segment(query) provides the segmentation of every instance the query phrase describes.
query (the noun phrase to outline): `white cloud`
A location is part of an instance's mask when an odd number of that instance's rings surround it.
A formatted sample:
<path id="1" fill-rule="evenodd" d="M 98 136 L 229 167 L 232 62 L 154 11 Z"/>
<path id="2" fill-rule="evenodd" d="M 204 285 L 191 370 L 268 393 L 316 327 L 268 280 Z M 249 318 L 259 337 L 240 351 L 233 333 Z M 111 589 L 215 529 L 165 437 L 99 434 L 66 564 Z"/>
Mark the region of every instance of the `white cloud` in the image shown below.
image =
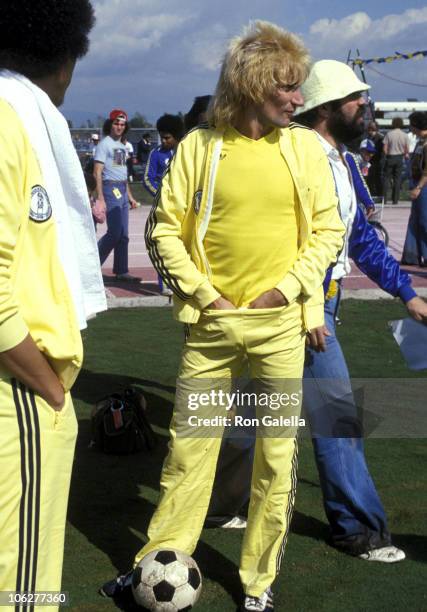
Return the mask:
<path id="1" fill-rule="evenodd" d="M 423 24 L 427 24 L 427 6 L 420 9 L 410 9 L 399 15 L 388 15 L 380 20 L 373 22 L 372 26 L 372 35 L 373 37 L 377 36 L 383 39 L 389 39 L 409 29 L 413 26 L 422 26 Z"/>
<path id="2" fill-rule="evenodd" d="M 310 28 L 310 34 L 317 35 L 325 39 L 333 36 L 334 40 L 338 37 L 348 39 L 358 36 L 363 32 L 368 29 L 372 22 L 369 16 L 363 12 L 357 12 L 340 20 L 323 18 L 313 23 Z"/>
<path id="3" fill-rule="evenodd" d="M 314 39 L 319 37 L 322 42 L 326 42 L 330 45 L 334 45 L 342 43 L 357 44 L 364 46 L 373 42 L 379 42 L 390 39 L 410 29 L 414 26 L 419 26 L 427 23 L 427 6 L 419 9 L 409 9 L 400 14 L 387 15 L 377 20 L 372 20 L 366 12 L 358 12 L 347 16 L 340 20 L 323 18 L 318 20 L 311 25 L 310 30 L 310 36 Z"/>
<path id="4" fill-rule="evenodd" d="M 208 28 L 198 31 L 196 35 L 192 35 L 185 43 L 190 62 L 195 66 L 204 70 L 211 71 L 216 71 L 219 66 L 226 49 L 227 42 L 229 35 L 227 28 L 218 22 Z"/>
<path id="5" fill-rule="evenodd" d="M 139 57 L 140 61 L 144 53 L 163 44 L 167 47 L 167 37 L 176 32 L 187 22 L 191 19 L 190 15 L 181 10 L 174 11 L 173 2 L 153 2 L 149 0 L 135 0 L 131 3 L 126 0 L 109 0 L 108 3 L 101 1 L 95 2 L 96 25 L 91 36 L 91 46 L 90 53 L 87 59 L 87 67 L 105 65 L 112 61 L 115 65 L 119 59 L 126 71 L 126 58 Z"/>
<path id="6" fill-rule="evenodd" d="M 115 30 L 114 27 L 106 28 L 104 32 L 101 31 L 95 32 L 94 40 L 92 44 L 92 53 L 103 57 L 111 55 L 115 57 L 120 56 L 125 56 L 130 52 L 145 51 L 159 45 L 162 39 L 185 22 L 186 18 L 173 15 L 162 15 L 140 18 L 127 17 L 121 20 L 120 29 Z"/>
<path id="7" fill-rule="evenodd" d="M 309 29 L 309 34 L 305 38 L 314 59 L 330 58 L 345 61 L 349 53 L 354 58 L 358 48 L 363 58 L 391 56 L 397 51 L 403 53 L 426 49 L 427 5 L 418 9 L 408 9 L 399 14 L 389 14 L 373 20 L 366 12 L 357 12 L 340 19 L 332 19 L 322 18 L 315 21 Z M 401 60 L 390 63 L 367 65 L 365 71 L 366 77 L 372 88 L 373 97 L 380 99 L 404 99 L 409 96 L 414 97 L 425 97 L 426 88 L 415 86 L 426 82 L 424 65 L 427 60 L 423 58 L 420 62 Z"/>

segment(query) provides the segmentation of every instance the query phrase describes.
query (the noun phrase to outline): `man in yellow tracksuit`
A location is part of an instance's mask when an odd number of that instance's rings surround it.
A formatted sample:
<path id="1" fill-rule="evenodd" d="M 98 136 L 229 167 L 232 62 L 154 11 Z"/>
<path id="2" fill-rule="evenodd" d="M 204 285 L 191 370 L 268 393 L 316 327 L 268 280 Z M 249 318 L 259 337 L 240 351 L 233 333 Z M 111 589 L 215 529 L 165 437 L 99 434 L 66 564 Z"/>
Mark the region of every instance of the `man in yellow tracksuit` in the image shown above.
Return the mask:
<path id="1" fill-rule="evenodd" d="M 56 610 L 61 597 L 54 592 L 60 591 L 66 513 L 77 426 L 70 390 L 82 363 L 82 345 L 76 309 L 58 252 L 58 239 L 53 198 L 41 169 L 41 162 L 18 111 L 6 96 L 5 84 L 20 108 L 35 107 L 32 86 L 43 101 L 49 94 L 46 104 L 59 114 L 51 103 L 60 106 L 70 81 L 76 59 L 87 53 L 88 34 L 93 24 L 93 11 L 89 0 L 76 0 L 73 11 L 67 0 L 24 0 L 15 6 L 11 5 L 1 18 L 5 26 L 0 47 L 0 64 L 2 83 L 0 90 L 0 447 L 0 604 L 10 610 L 41 610 L 37 603 L 49 603 Z M 22 96 L 12 95 L 16 88 Z"/>
<path id="2" fill-rule="evenodd" d="M 177 398 L 171 426 L 170 450 L 162 471 L 160 502 L 148 529 L 148 542 L 136 556 L 136 563 L 154 549 L 178 549 L 192 555 L 202 529 L 209 503 L 223 428 L 213 417 L 223 417 L 227 427 L 227 408 L 216 399 L 232 390 L 234 380 L 247 368 L 262 390 L 269 394 L 298 395 L 301 385 L 306 331 L 323 322 L 323 291 L 321 285 L 328 265 L 335 260 L 342 243 L 343 227 L 338 214 L 334 187 L 327 161 L 312 131 L 291 123 L 292 114 L 303 101 L 298 87 L 306 78 L 309 62 L 307 51 L 297 37 L 268 23 L 258 21 L 239 38 L 233 40 L 223 65 L 210 116 L 210 126 L 202 126 L 189 133 L 180 144 L 147 223 L 146 241 L 152 262 L 174 294 L 174 316 L 189 326 L 177 386 Z M 272 402 L 266 406 L 257 405 L 257 415 L 262 423 L 257 436 L 248 523 L 242 546 L 240 573 L 245 595 L 241 610 L 273 610 L 273 596 L 270 586 L 280 568 L 293 507 L 296 482 L 296 426 L 279 425 L 270 432 L 263 420 L 264 415 L 299 416 L 300 402 L 276 412 Z M 115 596 L 126 586 L 126 576 L 103 588 L 105 593 Z M 208 406 L 204 396 L 212 390 L 217 394 Z M 207 425 L 196 418 L 209 416 Z"/>

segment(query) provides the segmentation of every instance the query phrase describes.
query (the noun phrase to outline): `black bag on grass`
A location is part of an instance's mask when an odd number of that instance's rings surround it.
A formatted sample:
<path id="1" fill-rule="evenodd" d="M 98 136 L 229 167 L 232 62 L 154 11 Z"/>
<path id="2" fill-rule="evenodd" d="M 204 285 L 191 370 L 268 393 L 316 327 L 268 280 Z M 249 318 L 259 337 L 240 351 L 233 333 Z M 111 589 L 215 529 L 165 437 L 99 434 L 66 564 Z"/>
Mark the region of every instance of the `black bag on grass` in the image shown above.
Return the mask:
<path id="1" fill-rule="evenodd" d="M 156 446 L 157 440 L 146 415 L 146 400 L 141 392 L 129 387 L 122 392 L 112 394 L 97 402 L 92 412 L 91 420 L 92 428 L 92 439 L 95 446 L 107 454 L 116 454 L 121 455 L 134 453 L 145 450 L 151 450 Z"/>

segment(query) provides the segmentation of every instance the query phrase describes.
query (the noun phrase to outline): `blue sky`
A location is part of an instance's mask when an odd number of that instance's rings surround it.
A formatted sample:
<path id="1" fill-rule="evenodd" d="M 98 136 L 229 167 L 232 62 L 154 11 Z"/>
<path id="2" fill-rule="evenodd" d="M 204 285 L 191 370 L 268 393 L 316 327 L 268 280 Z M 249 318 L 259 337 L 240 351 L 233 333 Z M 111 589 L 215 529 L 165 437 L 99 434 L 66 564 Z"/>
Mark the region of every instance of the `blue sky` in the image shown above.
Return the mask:
<path id="1" fill-rule="evenodd" d="M 165 112 L 188 111 L 194 96 L 212 93 L 218 76 L 218 68 L 228 39 L 237 34 L 250 20 L 261 19 L 271 21 L 300 35 L 310 50 L 314 60 L 328 58 L 345 61 L 349 50 L 359 49 L 362 57 L 372 57 L 427 49 L 427 4 L 414 0 L 404 3 L 391 0 L 348 2 L 331 0 L 214 0 L 94 0 L 97 23 L 91 35 L 90 53 L 78 64 L 62 110 L 66 116 L 77 111 L 85 113 L 106 115 L 113 107 L 122 107 L 132 115 L 137 110 L 152 121 Z M 372 97 L 377 100 L 404 100 L 409 97 L 427 100 L 427 88 L 400 83 L 392 79 L 427 85 L 427 58 L 419 60 L 401 60 L 385 65 L 374 64 L 373 69 L 385 73 L 385 77 L 367 69 L 366 76 L 372 87 Z"/>

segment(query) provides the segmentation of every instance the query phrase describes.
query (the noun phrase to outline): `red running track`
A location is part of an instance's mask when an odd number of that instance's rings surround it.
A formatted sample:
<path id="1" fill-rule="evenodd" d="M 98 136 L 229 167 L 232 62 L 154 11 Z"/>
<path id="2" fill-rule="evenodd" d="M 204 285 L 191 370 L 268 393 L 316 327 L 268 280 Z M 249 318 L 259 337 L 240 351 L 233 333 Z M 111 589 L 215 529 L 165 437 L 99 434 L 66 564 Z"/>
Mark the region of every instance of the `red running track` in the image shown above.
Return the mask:
<path id="1" fill-rule="evenodd" d="M 112 275 L 112 255 L 108 258 L 103 267 L 104 280 L 110 294 L 119 297 L 153 296 L 158 294 L 157 275 L 147 255 L 144 238 L 144 229 L 149 210 L 149 206 L 144 206 L 130 211 L 130 219 L 129 268 L 131 274 L 142 277 L 142 284 L 117 283 Z M 385 206 L 382 221 L 390 236 L 390 242 L 389 247 L 392 254 L 400 261 L 410 209 L 409 203 L 401 203 L 396 206 Z M 377 288 L 375 284 L 359 271 L 356 266 L 352 264 L 352 270 L 349 276 L 344 280 L 344 288 L 356 290 Z M 412 274 L 413 286 L 417 288 L 427 288 L 427 269 L 410 266 L 403 268 Z M 98 238 L 102 236 L 105 231 L 105 225 L 100 225 L 98 229 Z"/>

